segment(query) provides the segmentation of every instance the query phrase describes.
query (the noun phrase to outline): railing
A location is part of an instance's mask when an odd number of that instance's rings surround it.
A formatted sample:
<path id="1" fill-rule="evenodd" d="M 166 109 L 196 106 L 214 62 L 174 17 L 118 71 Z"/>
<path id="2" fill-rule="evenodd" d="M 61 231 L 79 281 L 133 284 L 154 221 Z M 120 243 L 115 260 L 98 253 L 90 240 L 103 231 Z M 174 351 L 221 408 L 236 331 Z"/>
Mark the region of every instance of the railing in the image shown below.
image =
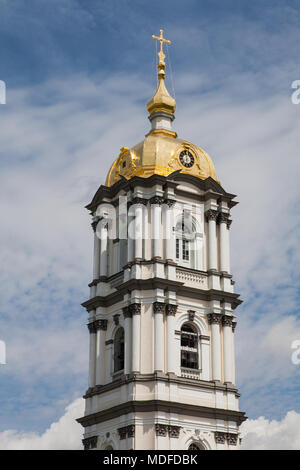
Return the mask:
<path id="1" fill-rule="evenodd" d="M 181 377 L 188 378 L 196 380 L 200 380 L 200 378 L 201 370 L 196 369 L 182 368 L 181 369 Z"/>
<path id="2" fill-rule="evenodd" d="M 207 277 L 204 274 L 190 271 L 188 270 L 177 268 L 176 271 L 176 280 L 183 282 L 186 284 L 191 284 L 203 287 L 207 287 L 206 286 Z"/>

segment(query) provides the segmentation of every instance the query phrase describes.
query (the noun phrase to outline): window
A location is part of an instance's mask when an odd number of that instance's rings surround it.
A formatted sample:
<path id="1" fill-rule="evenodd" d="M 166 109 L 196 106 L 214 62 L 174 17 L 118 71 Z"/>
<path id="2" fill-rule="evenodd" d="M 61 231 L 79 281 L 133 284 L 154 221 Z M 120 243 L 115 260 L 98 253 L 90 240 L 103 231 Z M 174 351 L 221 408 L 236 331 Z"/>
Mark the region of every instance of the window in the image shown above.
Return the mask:
<path id="1" fill-rule="evenodd" d="M 124 330 L 121 326 L 117 331 L 115 335 L 114 342 L 114 372 L 117 372 L 124 369 Z"/>
<path id="2" fill-rule="evenodd" d="M 179 264 L 184 266 L 193 268 L 194 263 L 192 255 L 192 247 L 194 235 L 194 229 L 192 221 L 190 217 L 182 215 L 179 219 L 176 225 L 176 259 Z"/>
<path id="3" fill-rule="evenodd" d="M 198 346 L 198 336 L 196 331 L 193 325 L 187 323 L 182 326 L 181 331 L 181 367 L 191 369 L 199 369 Z"/>
<path id="4" fill-rule="evenodd" d="M 200 451 L 198 450 L 203 450 L 203 447 L 202 446 L 195 443 L 193 443 L 189 446 L 188 450 L 195 450 Z"/>

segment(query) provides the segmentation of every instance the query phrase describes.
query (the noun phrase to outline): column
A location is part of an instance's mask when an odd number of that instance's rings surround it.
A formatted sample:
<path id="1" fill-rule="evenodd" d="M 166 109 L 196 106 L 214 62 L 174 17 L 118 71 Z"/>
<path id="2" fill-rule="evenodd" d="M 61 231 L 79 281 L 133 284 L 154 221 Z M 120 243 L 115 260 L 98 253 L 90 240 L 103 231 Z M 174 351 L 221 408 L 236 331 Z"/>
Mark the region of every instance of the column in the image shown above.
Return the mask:
<path id="1" fill-rule="evenodd" d="M 101 221 L 100 234 L 101 243 L 100 246 L 100 277 L 105 277 L 107 276 L 108 254 L 108 224 L 104 222 L 104 220 Z"/>
<path id="2" fill-rule="evenodd" d="M 100 273 L 100 240 L 98 236 L 96 231 L 99 220 L 99 217 L 94 217 L 93 220 L 92 225 L 94 233 L 94 248 L 93 269 L 93 280 L 99 279 Z"/>
<path id="3" fill-rule="evenodd" d="M 124 369 L 124 374 L 127 375 L 131 373 L 132 359 L 132 314 L 129 309 L 129 307 L 124 307 L 123 309 L 124 321 L 124 334 L 125 348 Z"/>
<path id="4" fill-rule="evenodd" d="M 129 203 L 128 216 L 128 222 L 127 243 L 127 262 L 130 263 L 133 261 L 134 255 L 134 236 L 135 227 L 133 214 L 133 210 L 131 207 L 132 203 Z"/>
<path id="5" fill-rule="evenodd" d="M 161 205 L 164 200 L 160 197 L 156 196 L 150 199 L 151 207 L 151 235 L 153 247 L 152 256 L 154 258 L 162 258 L 162 248 L 161 225 Z"/>
<path id="6" fill-rule="evenodd" d="M 173 230 L 174 224 L 174 214 L 173 209 L 176 202 L 175 200 L 168 199 L 164 201 L 163 210 L 163 226 L 164 234 L 165 252 L 165 256 L 167 260 L 175 261 L 175 239 Z"/>
<path id="7" fill-rule="evenodd" d="M 215 314 L 213 313 L 208 315 L 208 320 L 211 327 L 211 339 L 212 347 L 211 351 L 212 359 L 212 380 L 221 381 L 221 353 L 220 330 L 220 326 L 222 315 L 220 314 Z"/>
<path id="8" fill-rule="evenodd" d="M 167 372 L 175 374 L 176 368 L 176 363 L 179 359 L 176 354 L 175 333 L 175 317 L 177 310 L 177 305 L 167 304 L 166 308 L 167 322 Z"/>
<path id="9" fill-rule="evenodd" d="M 206 214 L 206 219 L 208 223 L 208 269 L 211 270 L 209 269 L 217 270 L 217 244 L 216 227 L 217 211 L 211 209 L 206 211 L 205 216 Z"/>
<path id="10" fill-rule="evenodd" d="M 134 259 L 143 259 L 143 240 L 144 238 L 143 234 L 145 230 L 145 227 L 143 227 L 144 221 L 144 211 L 146 211 L 143 205 L 147 205 L 147 200 L 140 198 L 136 197 L 132 202 L 134 206 L 134 230 L 135 250 Z"/>
<path id="11" fill-rule="evenodd" d="M 233 361 L 232 368 L 232 383 L 235 384 L 235 341 L 234 334 L 236 326 L 236 321 L 233 321 L 232 324 L 232 363 Z"/>
<path id="12" fill-rule="evenodd" d="M 105 382 L 105 339 L 107 327 L 107 320 L 95 320 L 95 324 L 97 332 L 96 358 L 96 385 L 103 385 Z"/>
<path id="13" fill-rule="evenodd" d="M 129 306 L 129 310 L 132 315 L 132 372 L 140 372 L 140 339 L 141 331 L 140 333 L 141 319 L 140 321 L 141 313 L 141 304 L 134 303 Z"/>
<path id="14" fill-rule="evenodd" d="M 218 217 L 218 221 L 220 225 L 220 271 L 229 273 L 229 231 L 227 227 L 228 215 L 229 214 L 224 213 L 220 213 Z"/>
<path id="15" fill-rule="evenodd" d="M 96 369 L 95 365 L 96 361 L 96 332 L 95 323 L 93 322 L 88 324 L 88 328 L 90 333 L 89 356 L 89 387 L 94 387 L 96 383 L 95 371 Z"/>
<path id="16" fill-rule="evenodd" d="M 161 302 L 154 302 L 153 306 L 154 318 L 154 371 L 164 371 L 164 330 L 163 317 L 165 309 L 165 304 Z"/>
<path id="17" fill-rule="evenodd" d="M 223 333 L 223 351 L 224 371 L 224 382 L 232 383 L 232 317 L 226 315 L 222 317 Z"/>

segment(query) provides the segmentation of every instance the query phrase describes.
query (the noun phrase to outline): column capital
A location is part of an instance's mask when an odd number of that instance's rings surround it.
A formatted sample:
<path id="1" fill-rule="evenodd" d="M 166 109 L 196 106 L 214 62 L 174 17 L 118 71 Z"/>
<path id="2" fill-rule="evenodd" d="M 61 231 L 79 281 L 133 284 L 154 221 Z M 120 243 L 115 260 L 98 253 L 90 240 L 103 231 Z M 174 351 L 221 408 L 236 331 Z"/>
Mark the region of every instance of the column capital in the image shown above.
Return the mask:
<path id="1" fill-rule="evenodd" d="M 96 333 L 96 328 L 95 321 L 92 322 L 87 324 L 87 326 L 89 330 L 90 334 L 95 333 Z"/>
<path id="2" fill-rule="evenodd" d="M 149 201 L 145 198 L 138 197 L 134 197 L 130 203 L 132 205 L 144 205 L 146 206 L 148 202 Z"/>
<path id="3" fill-rule="evenodd" d="M 232 321 L 232 330 L 234 333 L 237 323 L 236 321 Z"/>
<path id="4" fill-rule="evenodd" d="M 232 327 L 232 317 L 227 315 L 224 315 L 222 318 L 222 324 L 223 326 L 227 326 Z"/>
<path id="5" fill-rule="evenodd" d="M 215 221 L 217 220 L 218 212 L 218 211 L 210 209 L 205 212 L 205 216 L 207 221 L 211 220 Z"/>
<path id="6" fill-rule="evenodd" d="M 132 317 L 132 313 L 129 308 L 129 306 L 124 307 L 122 309 L 124 318 L 130 318 Z"/>
<path id="7" fill-rule="evenodd" d="M 164 202 L 167 206 L 168 205 L 169 208 L 171 208 L 176 204 L 176 200 L 170 199 L 165 199 Z"/>
<path id="8" fill-rule="evenodd" d="M 229 214 L 228 213 L 220 212 L 218 215 L 217 219 L 217 223 L 227 223 L 229 216 Z"/>
<path id="9" fill-rule="evenodd" d="M 165 304 L 162 302 L 154 302 L 153 305 L 153 310 L 154 314 L 159 313 L 164 313 L 165 309 Z"/>
<path id="10" fill-rule="evenodd" d="M 209 315 L 208 313 L 208 320 L 209 324 L 221 324 L 222 319 L 223 315 L 221 314 L 214 313 L 210 313 Z"/>
<path id="11" fill-rule="evenodd" d="M 229 229 L 232 222 L 232 220 L 228 219 L 227 222 L 227 229 Z"/>
<path id="12" fill-rule="evenodd" d="M 170 315 L 175 316 L 177 311 L 178 306 L 173 304 L 167 304 L 166 307 L 166 315 Z"/>
<path id="13" fill-rule="evenodd" d="M 159 205 L 159 207 L 162 203 L 163 205 L 164 199 L 164 198 L 160 196 L 155 196 L 150 199 L 150 204 L 153 205 Z"/>
<path id="14" fill-rule="evenodd" d="M 131 425 L 130 425 L 123 427 L 117 429 L 119 436 L 120 440 L 126 439 L 126 437 L 127 437 L 131 438 L 135 436 L 135 425 L 133 424 Z"/>
<path id="15" fill-rule="evenodd" d="M 226 436 L 227 438 L 227 433 L 218 431 L 216 431 L 215 434 L 215 440 L 217 444 L 225 444 Z"/>
<path id="16" fill-rule="evenodd" d="M 181 427 L 179 426 L 169 425 L 168 428 L 169 437 L 174 438 L 179 438 L 180 431 Z"/>
<path id="17" fill-rule="evenodd" d="M 93 436 L 83 439 L 82 438 L 83 447 L 84 445 L 84 450 L 87 450 L 98 447 L 97 446 L 98 436 Z"/>
<path id="18" fill-rule="evenodd" d="M 166 437 L 168 429 L 168 426 L 164 424 L 162 424 L 156 423 L 155 426 L 156 436 L 165 437 Z"/>
<path id="19" fill-rule="evenodd" d="M 120 440 L 122 440 L 126 439 L 127 433 L 127 427 L 125 426 L 126 427 L 119 428 L 117 429 L 119 436 Z"/>
<path id="20" fill-rule="evenodd" d="M 129 305 L 129 312 L 133 315 L 140 315 L 141 313 L 141 304 L 136 303 L 132 303 L 134 304 Z"/>
<path id="21" fill-rule="evenodd" d="M 227 433 L 226 437 L 228 445 L 237 445 L 238 438 L 238 434 L 231 433 Z"/>
<path id="22" fill-rule="evenodd" d="M 105 331 L 107 330 L 107 326 L 108 320 L 104 319 L 99 319 L 101 320 L 96 320 L 95 322 L 95 326 L 98 331 L 98 329 L 102 330 L 106 330 Z"/>

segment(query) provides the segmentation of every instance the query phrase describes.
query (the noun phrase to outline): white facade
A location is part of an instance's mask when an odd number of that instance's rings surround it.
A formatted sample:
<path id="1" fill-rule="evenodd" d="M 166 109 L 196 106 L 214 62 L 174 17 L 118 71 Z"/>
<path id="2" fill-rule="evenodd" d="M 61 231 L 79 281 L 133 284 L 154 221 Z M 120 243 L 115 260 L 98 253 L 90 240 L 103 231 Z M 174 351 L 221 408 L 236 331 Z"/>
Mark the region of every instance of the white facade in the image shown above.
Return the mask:
<path id="1" fill-rule="evenodd" d="M 147 179 L 136 177 L 129 181 L 121 181 L 111 188 L 101 187 L 89 207 L 93 216 L 94 240 L 94 254 L 93 281 L 90 285 L 90 299 L 83 304 L 89 313 L 88 324 L 90 335 L 89 371 L 89 387 L 85 395 L 86 403 L 85 416 L 78 420 L 84 427 L 84 448 L 107 449 L 184 450 L 195 444 L 200 449 L 237 449 L 239 445 L 238 428 L 245 417 L 238 407 L 238 392 L 235 385 L 234 334 L 236 322 L 235 309 L 240 302 L 234 292 L 230 266 L 229 238 L 230 214 L 234 196 L 225 192 L 217 182 L 179 173 L 166 177 L 154 175 Z M 127 239 L 123 229 L 117 220 L 116 232 L 112 234 L 112 213 L 121 213 L 119 196 L 128 197 L 126 230 L 134 236 Z"/>

